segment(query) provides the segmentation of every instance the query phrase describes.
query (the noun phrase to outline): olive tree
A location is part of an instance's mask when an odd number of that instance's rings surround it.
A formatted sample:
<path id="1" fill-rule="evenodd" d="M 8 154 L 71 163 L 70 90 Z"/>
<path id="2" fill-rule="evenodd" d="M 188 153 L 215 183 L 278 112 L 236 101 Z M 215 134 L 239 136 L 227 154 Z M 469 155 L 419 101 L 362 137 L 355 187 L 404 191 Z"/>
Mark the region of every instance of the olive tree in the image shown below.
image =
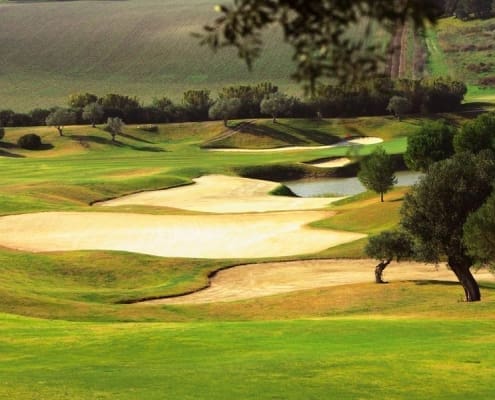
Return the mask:
<path id="1" fill-rule="evenodd" d="M 75 113 L 67 109 L 58 108 L 53 111 L 47 116 L 45 121 L 47 126 L 52 126 L 56 128 L 60 136 L 63 136 L 63 130 L 66 125 L 74 124 L 76 121 L 76 117 Z"/>
<path id="2" fill-rule="evenodd" d="M 223 120 L 225 128 L 228 124 L 228 120 L 236 116 L 241 106 L 241 100 L 238 98 L 220 98 L 210 107 L 209 112 L 209 117 L 214 120 L 219 119 Z"/>
<path id="3" fill-rule="evenodd" d="M 262 114 L 267 114 L 271 116 L 273 123 L 276 123 L 277 118 L 282 115 L 288 112 L 292 106 L 293 102 L 288 96 L 279 92 L 274 92 L 276 93 L 269 94 L 265 96 L 260 105 L 260 110 Z"/>
<path id="4" fill-rule="evenodd" d="M 483 264 L 488 264 L 495 267 L 495 194 L 492 194 L 483 206 L 469 216 L 463 229 L 464 233 L 463 239 L 469 255 L 477 262 Z"/>
<path id="5" fill-rule="evenodd" d="M 425 172 L 432 163 L 451 157 L 454 153 L 453 140 L 456 130 L 444 120 L 437 121 L 428 121 L 423 124 L 418 132 L 407 139 L 407 149 L 404 155 L 404 159 L 408 168 Z"/>
<path id="6" fill-rule="evenodd" d="M 3 139 L 5 135 L 5 131 L 3 127 L 0 124 L 0 140 L 2 140 Z"/>
<path id="7" fill-rule="evenodd" d="M 366 157 L 361 161 L 358 176 L 359 181 L 368 189 L 380 194 L 381 202 L 384 202 L 384 193 L 388 192 L 397 182 L 394 171 L 394 163 L 392 158 L 387 154 L 383 148 L 378 147 L 372 154 Z"/>
<path id="8" fill-rule="evenodd" d="M 112 137 L 112 141 L 115 141 L 115 138 L 117 134 L 121 133 L 122 129 L 124 126 L 124 124 L 121 118 L 117 117 L 109 117 L 107 120 L 106 127 L 105 125 L 105 130 L 110 133 Z"/>
<path id="9" fill-rule="evenodd" d="M 446 259 L 449 266 L 456 276 L 464 289 L 466 302 L 479 301 L 481 297 L 479 287 L 470 270 L 474 261 L 463 240 L 463 227 L 470 214 L 476 211 L 485 201 L 492 192 L 492 185 L 495 178 L 495 162 L 493 152 L 483 152 L 477 155 L 466 153 L 456 154 L 451 158 L 435 163 L 406 196 L 401 211 L 402 218 L 401 223 L 404 229 L 413 236 L 416 246 L 417 257 L 428 262 L 438 262 L 442 259 Z"/>
<path id="10" fill-rule="evenodd" d="M 387 107 L 387 111 L 393 113 L 396 118 L 401 121 L 403 116 L 408 113 L 411 109 L 411 103 L 407 98 L 399 96 L 393 96 L 390 100 Z"/>
<path id="11" fill-rule="evenodd" d="M 102 118 L 104 114 L 104 110 L 102 105 L 96 102 L 88 104 L 84 107 L 82 115 L 82 118 L 87 121 L 91 122 L 91 124 L 93 128 L 95 127 L 97 122 Z"/>
<path id="12" fill-rule="evenodd" d="M 375 283 L 385 283 L 382 278 L 383 271 L 391 263 L 394 257 L 398 263 L 401 259 L 413 257 L 413 244 L 409 235 L 404 232 L 396 230 L 397 231 L 385 231 L 377 235 L 370 238 L 365 249 L 367 255 L 380 261 L 375 268 Z"/>

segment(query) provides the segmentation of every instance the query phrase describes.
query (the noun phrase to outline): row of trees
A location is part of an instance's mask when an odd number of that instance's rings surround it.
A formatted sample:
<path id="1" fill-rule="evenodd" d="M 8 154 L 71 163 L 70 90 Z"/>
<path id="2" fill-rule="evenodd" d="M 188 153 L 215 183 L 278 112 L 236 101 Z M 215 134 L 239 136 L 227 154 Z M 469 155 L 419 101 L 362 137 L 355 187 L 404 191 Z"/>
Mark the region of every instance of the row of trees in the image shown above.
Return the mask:
<path id="1" fill-rule="evenodd" d="M 410 258 L 430 262 L 446 261 L 464 288 L 466 301 L 479 301 L 481 297 L 479 287 L 471 272 L 471 268 L 476 264 L 489 264 L 495 262 L 495 194 L 493 190 L 495 181 L 495 114 L 483 114 L 465 125 L 458 131 L 443 120 L 425 124 L 419 133 L 409 139 L 406 160 L 409 165 L 425 172 L 425 175 L 405 198 L 401 211 L 401 222 L 399 231 L 387 231 L 371 238 L 366 250 L 369 255 L 380 260 L 375 270 L 376 282 L 381 283 L 383 270 L 393 259 Z"/>
<path id="2" fill-rule="evenodd" d="M 227 120 L 233 118 L 258 118 L 271 115 L 275 120 L 279 116 L 306 118 L 327 117 L 350 117 L 368 115 L 383 115 L 396 110 L 388 108 L 391 98 L 401 98 L 407 105 L 407 113 L 453 111 L 460 105 L 466 92 L 466 86 L 461 82 L 440 78 L 417 81 L 380 79 L 351 86 L 319 86 L 314 96 L 305 100 L 280 93 L 278 87 L 268 82 L 255 85 L 242 85 L 223 88 L 214 100 L 209 90 L 190 90 L 185 92 L 181 102 L 176 104 L 167 97 L 155 99 L 151 105 L 143 106 L 136 97 L 116 94 L 108 94 L 102 97 L 89 93 L 80 93 L 71 95 L 68 100 L 68 107 L 59 112 L 58 117 L 65 115 L 65 125 L 89 123 L 93 125 L 105 121 L 110 117 L 118 117 L 127 123 L 156 123 L 198 121 L 204 121 L 211 119 Z M 60 108 L 42 109 L 37 108 L 28 113 L 17 113 L 11 110 L 0 110 L 0 126 L 34 126 L 46 124 L 48 116 Z"/>

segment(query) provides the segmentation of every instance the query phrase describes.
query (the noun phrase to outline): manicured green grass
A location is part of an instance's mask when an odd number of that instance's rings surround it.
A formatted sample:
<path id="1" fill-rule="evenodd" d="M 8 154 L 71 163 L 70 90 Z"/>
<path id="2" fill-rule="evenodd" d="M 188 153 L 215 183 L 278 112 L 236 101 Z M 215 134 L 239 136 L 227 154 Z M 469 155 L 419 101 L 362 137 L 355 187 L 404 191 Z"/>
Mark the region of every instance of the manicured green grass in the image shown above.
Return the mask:
<path id="1" fill-rule="evenodd" d="M 461 320 L 352 319 L 308 320 L 272 322 L 169 324 L 76 324 L 2 316 L 0 327 L 0 368 L 2 379 L 0 394 L 4 398 L 27 399 L 137 399 L 233 399 L 299 399 L 303 398 L 374 399 L 392 398 L 397 399 L 486 399 L 494 397 L 493 385 L 495 338 L 493 321 Z"/>

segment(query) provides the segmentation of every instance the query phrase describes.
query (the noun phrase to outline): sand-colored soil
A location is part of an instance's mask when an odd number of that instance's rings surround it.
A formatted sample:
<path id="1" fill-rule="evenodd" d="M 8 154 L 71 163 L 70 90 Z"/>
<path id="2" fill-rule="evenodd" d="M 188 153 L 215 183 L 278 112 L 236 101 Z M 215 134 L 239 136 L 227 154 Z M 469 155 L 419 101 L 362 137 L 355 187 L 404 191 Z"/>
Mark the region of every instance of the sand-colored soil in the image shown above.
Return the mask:
<path id="1" fill-rule="evenodd" d="M 340 158 L 339 158 L 327 161 L 312 163 L 309 165 L 320 168 L 339 168 L 344 166 L 350 163 L 352 161 L 348 158 L 344 157 Z"/>
<path id="2" fill-rule="evenodd" d="M 209 149 L 206 151 L 225 152 L 237 152 L 252 153 L 275 152 L 281 152 L 294 151 L 309 150 L 328 149 L 342 146 L 357 145 L 368 145 L 375 144 L 383 142 L 383 140 L 379 138 L 373 137 L 364 137 L 340 142 L 332 145 L 312 146 L 292 146 L 276 148 L 264 149 L 250 149 L 228 148 Z"/>
<path id="3" fill-rule="evenodd" d="M 241 215 L 154 215 L 115 213 L 50 212 L 9 216 L 0 218 L 0 246 L 35 252 L 85 250 L 119 250 L 168 257 L 213 258 L 249 258 L 293 255 L 318 252 L 330 247 L 362 238 L 362 234 L 307 228 L 308 223 L 331 216 L 331 212 L 317 211 L 251 214 Z"/>
<path id="4" fill-rule="evenodd" d="M 212 280 L 210 288 L 185 296 L 149 301 L 142 303 L 163 304 L 193 304 L 234 301 L 289 292 L 300 290 L 359 283 L 374 282 L 374 267 L 377 261 L 371 260 L 311 260 L 305 261 L 285 262 L 239 266 L 218 273 Z M 453 273 L 442 265 L 437 268 L 435 265 L 406 262 L 393 263 L 385 270 L 384 277 L 387 281 L 422 280 L 457 281 Z M 478 280 L 495 282 L 495 276 L 487 271 L 481 271 L 475 275 Z"/>
<path id="5" fill-rule="evenodd" d="M 277 187 L 277 183 L 261 180 L 219 175 L 208 175 L 195 179 L 193 185 L 157 191 L 143 192 L 100 203 L 101 206 L 139 205 L 169 207 L 203 212 L 218 213 L 242 213 L 320 209 L 341 198 L 303 198 L 268 195 L 270 191 Z"/>

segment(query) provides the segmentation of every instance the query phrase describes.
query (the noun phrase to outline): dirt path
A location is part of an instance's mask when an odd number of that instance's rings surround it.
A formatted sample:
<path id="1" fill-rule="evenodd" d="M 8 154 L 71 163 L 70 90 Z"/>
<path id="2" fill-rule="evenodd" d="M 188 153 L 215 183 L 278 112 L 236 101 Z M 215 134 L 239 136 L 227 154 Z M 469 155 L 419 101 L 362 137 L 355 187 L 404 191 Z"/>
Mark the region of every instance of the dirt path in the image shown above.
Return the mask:
<path id="1" fill-rule="evenodd" d="M 143 192 L 100 203 L 97 205 L 107 207 L 111 206 L 134 205 L 156 206 L 169 207 L 203 212 L 218 213 L 243 213 L 321 209 L 343 197 L 327 198 L 303 198 L 269 195 L 269 192 L 278 187 L 278 183 L 268 181 L 220 175 L 208 175 L 193 180 L 195 184 L 176 188 L 156 191 Z"/>
<path id="2" fill-rule="evenodd" d="M 85 250 L 117 250 L 168 257 L 207 258 L 246 258 L 275 257 L 319 252 L 327 248 L 362 238 L 363 234 L 308 228 L 308 223 L 329 217 L 333 213 L 322 211 L 297 212 L 227 215 L 154 215 L 123 213 L 75 212 L 50 212 L 8 216 L 0 218 L 0 246 L 26 251 L 39 252 Z"/>
<path id="3" fill-rule="evenodd" d="M 374 260 L 312 260 L 301 261 L 245 265 L 219 272 L 212 280 L 209 288 L 186 296 L 142 302 L 150 304 L 195 304 L 234 301 L 272 295 L 300 290 L 359 283 L 374 282 L 374 267 L 376 263 Z M 442 265 L 437 267 L 431 264 L 404 262 L 402 263 L 393 263 L 385 270 L 384 278 L 389 281 L 422 280 L 457 281 L 453 273 Z M 495 281 L 494 275 L 485 270 L 476 274 L 476 278 L 483 281 Z"/>

